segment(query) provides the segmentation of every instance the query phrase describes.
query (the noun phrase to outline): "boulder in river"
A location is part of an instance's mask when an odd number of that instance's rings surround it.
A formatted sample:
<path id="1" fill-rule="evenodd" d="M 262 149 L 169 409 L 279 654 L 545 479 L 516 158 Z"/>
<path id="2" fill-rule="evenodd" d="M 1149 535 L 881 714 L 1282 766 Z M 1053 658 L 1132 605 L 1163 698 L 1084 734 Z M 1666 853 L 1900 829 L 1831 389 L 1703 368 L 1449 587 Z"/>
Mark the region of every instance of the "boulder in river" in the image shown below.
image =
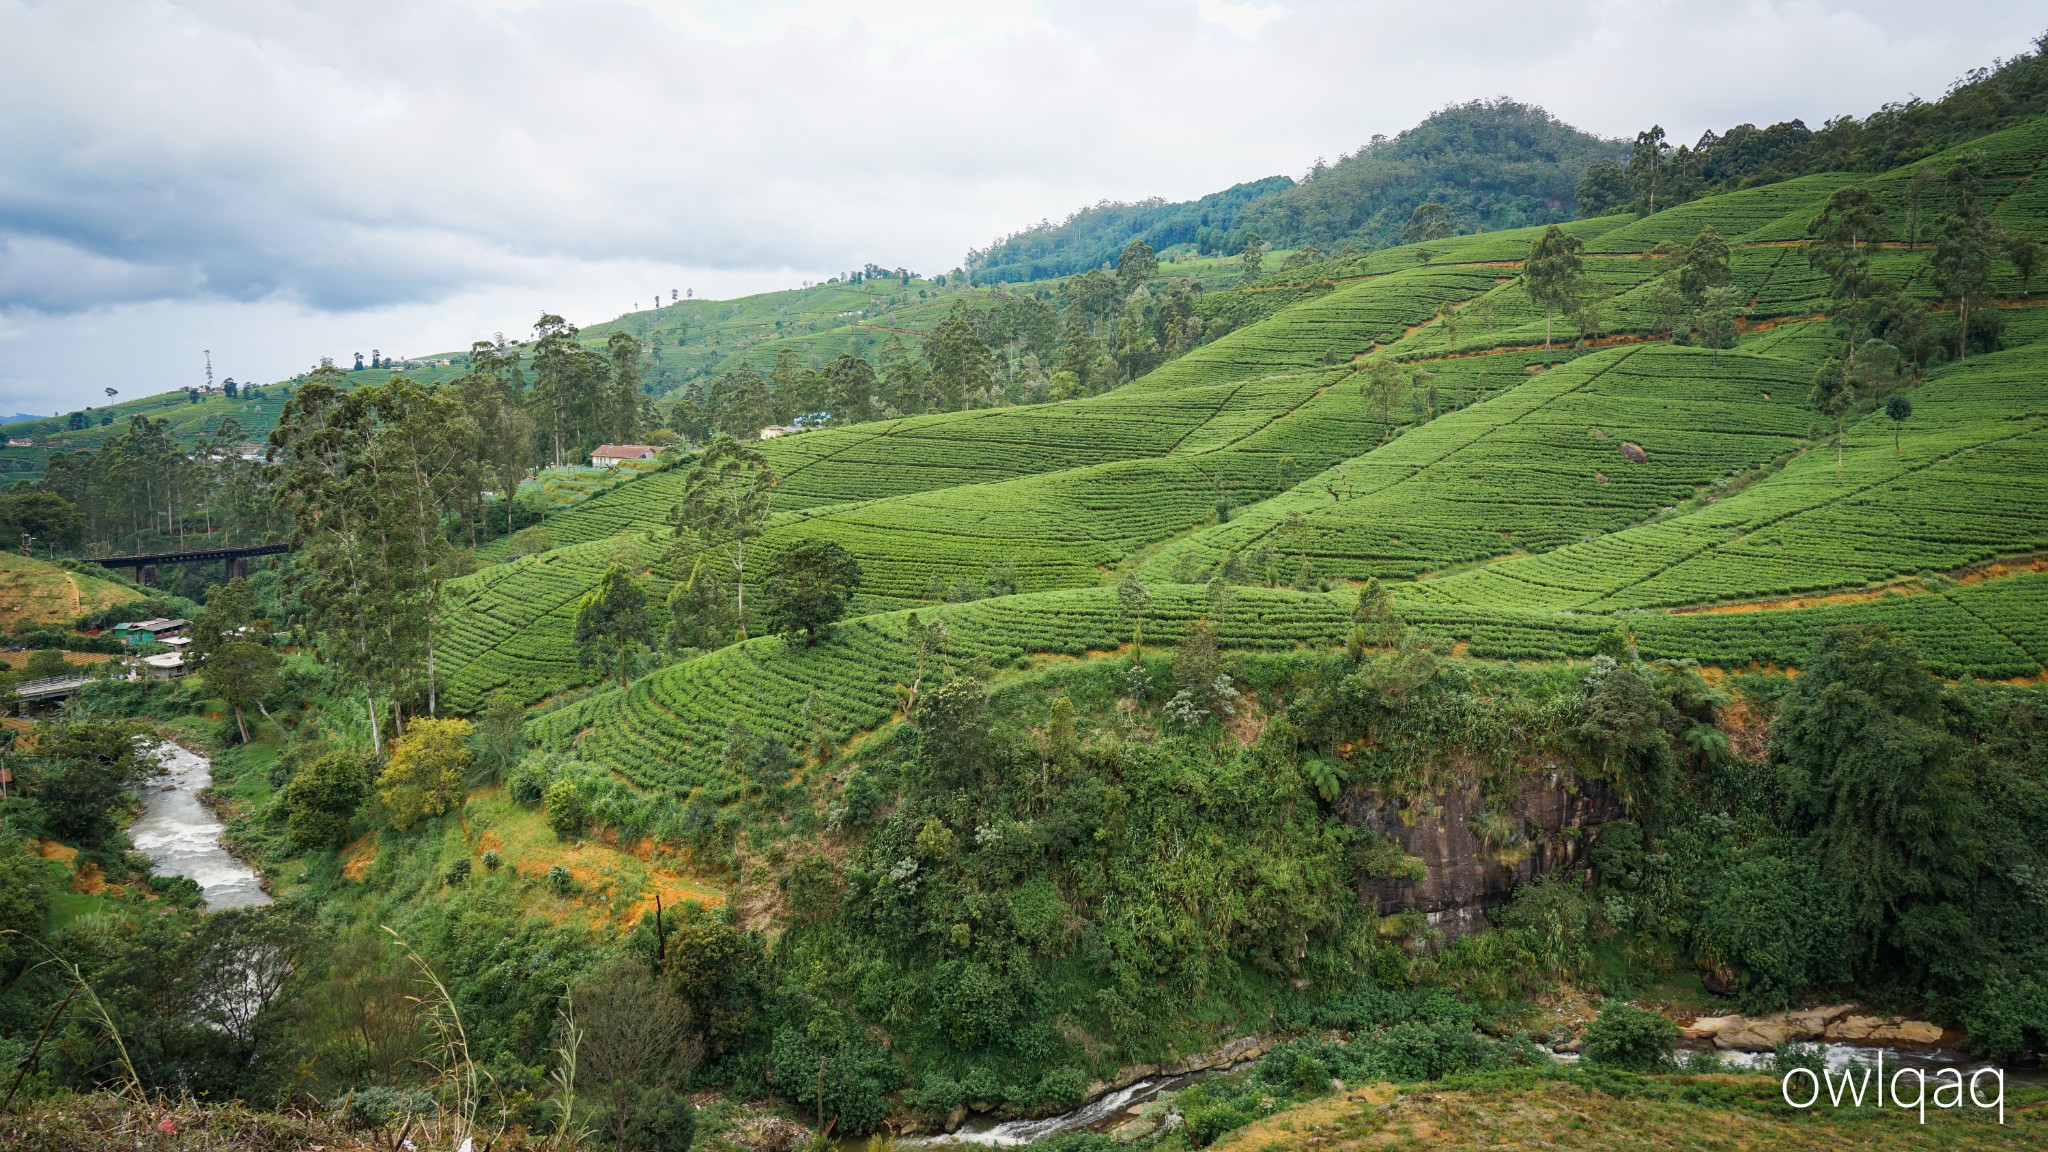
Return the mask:
<path id="1" fill-rule="evenodd" d="M 1863 1015 L 1849 1015 L 1827 1026 L 1824 1034 L 1826 1039 L 1848 1041 L 1885 1041 L 1920 1044 L 1936 1044 L 1942 1039 L 1943 1029 L 1932 1022 L 1894 1019 Z"/>
<path id="2" fill-rule="evenodd" d="M 1728 1051 L 1766 1052 L 1790 1041 L 1867 1041 L 1924 1044 L 1938 1044 L 1943 1034 L 1941 1027 L 1930 1022 L 1855 1014 L 1857 1005 L 1841 1004 L 1751 1017 L 1737 1014 L 1697 1018 L 1683 1030 L 1688 1038 L 1710 1041 L 1717 1049 Z"/>

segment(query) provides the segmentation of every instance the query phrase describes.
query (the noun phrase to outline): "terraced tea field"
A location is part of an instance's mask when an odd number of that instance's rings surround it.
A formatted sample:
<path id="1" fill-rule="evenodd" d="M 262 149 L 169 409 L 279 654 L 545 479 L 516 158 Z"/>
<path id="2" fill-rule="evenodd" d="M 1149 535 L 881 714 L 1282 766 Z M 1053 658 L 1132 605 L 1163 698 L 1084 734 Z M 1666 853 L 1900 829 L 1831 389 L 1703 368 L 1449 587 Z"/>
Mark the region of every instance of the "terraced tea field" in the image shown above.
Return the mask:
<path id="1" fill-rule="evenodd" d="M 1154 395 L 1122 390 L 1078 401 L 929 415 L 786 436 L 758 445 L 778 479 L 774 506 L 791 511 L 996 481 L 1070 468 L 1164 455 L 1189 443 L 1225 440 L 1267 420 L 1277 406 L 1290 406 L 1315 385 L 1298 382 L 1287 388 L 1246 391 L 1241 385 L 1219 385 Z M 687 481 L 686 466 L 619 487 L 547 522 L 550 539 L 555 546 L 586 542 L 630 530 L 667 529 L 669 513 Z"/>
<path id="2" fill-rule="evenodd" d="M 776 637 L 757 638 L 649 675 L 622 691 L 610 690 L 534 719 L 528 733 L 546 748 L 575 748 L 580 756 L 614 767 L 641 785 L 674 788 L 737 786 L 717 763 L 724 728 L 736 714 L 757 731 L 799 744 L 810 737 L 804 726 L 805 705 L 816 693 L 828 738 L 842 741 L 887 721 L 898 707 L 897 687 L 917 679 L 916 654 L 907 639 L 908 613 L 890 613 L 842 623 L 829 641 L 811 649 Z M 1089 588 L 936 607 L 919 613 L 921 619 L 946 623 L 951 661 L 980 657 L 997 669 L 1037 654 L 1076 656 L 1116 648 L 1131 638 L 1112 588 Z M 1282 649 L 1334 644 L 1348 626 L 1351 597 L 1242 588 L 1218 634 L 1225 648 Z M 1147 644 L 1171 644 L 1188 622 L 1206 615 L 1209 601 L 1200 587 L 1157 588 L 1144 625 Z M 936 660 L 926 673 L 926 688 L 940 675 Z"/>
<path id="3" fill-rule="evenodd" d="M 899 709 L 899 689 L 918 677 L 915 653 L 906 636 L 908 613 L 891 613 L 845 622 L 817 648 L 766 636 L 708 654 L 537 717 L 528 732 L 539 744 L 609 765 L 646 787 L 734 789 L 738 783 L 717 763 L 724 729 L 735 715 L 756 731 L 799 745 L 811 737 L 803 718 L 814 700 L 826 738 L 838 743 L 888 722 Z M 1856 603 L 1753 613 L 1632 615 L 1622 618 L 1646 659 L 1689 657 L 1721 665 L 1798 665 L 1826 627 L 1874 621 L 1912 639 L 1932 666 L 1945 674 L 2008 677 L 2038 675 L 2048 657 L 2048 574 L 2028 574 L 1914 595 L 1893 595 Z M 1114 588 L 1087 588 L 928 608 L 917 615 L 947 624 L 951 660 L 979 658 L 997 670 L 1017 667 L 1036 655 L 1080 656 L 1114 650 L 1129 640 L 1129 624 L 1118 613 Z M 1431 606 L 1408 609 L 1407 617 L 1432 633 L 1460 640 L 1473 657 L 1542 660 L 1589 657 L 1618 624 L 1614 617 Z M 1334 647 L 1348 629 L 1352 595 L 1239 587 L 1217 633 L 1225 649 L 1241 651 Z M 1206 617 L 1210 605 L 1200 585 L 1155 585 L 1144 628 L 1148 645 L 1170 646 L 1190 621 Z M 2034 621 L 2022 638 L 1985 619 Z M 927 688 L 939 674 L 936 658 L 925 669 Z"/>
<path id="4" fill-rule="evenodd" d="M 1689 659 L 1725 667 L 1799 667 L 1829 626 L 1876 623 L 1912 640 L 1934 670 L 1950 677 L 2012 678 L 2037 676 L 2048 666 L 2048 576 L 2029 573 L 1975 584 L 1915 583 L 1869 599 L 1804 607 L 1682 613 L 1639 612 L 1610 615 L 1489 608 L 1428 603 L 1402 605 L 1404 618 L 1432 633 L 1462 643 L 1468 656 L 1493 659 L 1549 660 L 1591 657 L 1618 626 L 1631 634 L 1645 659 Z"/>
<path id="5" fill-rule="evenodd" d="M 1839 482 L 1833 450 L 1811 450 L 1775 475 L 1721 502 L 1661 522 L 1630 529 L 1539 555 L 1516 557 L 1472 572 L 1417 584 L 1406 590 L 1415 601 L 1590 612 L 1713 603 L 1860 586 L 1904 574 L 1951 571 L 1982 561 L 2048 549 L 2048 347 L 2030 345 L 1946 368 L 1913 394 L 1914 415 L 1899 431 L 1896 459 L 1891 422 L 1875 412 L 1850 426 Z"/>
<path id="6" fill-rule="evenodd" d="M 852 485 L 876 479 L 887 491 L 897 441 L 962 459 L 1056 462 L 1076 436 L 1168 450 L 1171 454 L 866 501 L 817 499 L 806 507 L 785 497 L 803 482 L 792 477 L 778 486 L 778 503 L 801 507 L 777 514 L 757 553 L 762 563 L 791 541 L 812 536 L 834 539 L 854 553 L 864 566 L 863 603 L 876 606 L 944 598 L 961 582 L 978 582 L 1002 567 L 1027 591 L 1098 584 L 1127 555 L 1212 519 L 1220 494 L 1238 506 L 1276 495 L 1300 478 L 1370 447 L 1380 433 L 1364 412 L 1343 368 L 1303 378 L 1143 395 L 1121 392 L 1088 403 L 1087 414 L 1115 413 L 1093 428 L 1047 408 L 1003 409 L 908 421 L 915 433 L 863 438 L 816 431 L 763 446 L 798 478 L 814 467 L 812 494 L 823 493 L 825 475 Z M 627 484 L 549 521 L 556 540 L 611 528 L 613 532 L 479 573 L 458 583 L 459 606 L 448 621 L 447 694 L 459 710 L 499 686 L 530 702 L 585 680 L 585 672 L 559 651 L 568 644 L 575 603 L 616 555 L 642 570 L 658 556 L 667 537 L 667 515 L 686 473 L 674 470 Z M 1465 403 L 1528 379 L 1518 360 L 1487 358 L 1450 364 L 1435 382 L 1442 403 Z M 848 444 L 836 458 L 794 455 L 804 445 Z M 946 428 L 986 433 L 985 438 L 944 439 Z"/>
<path id="7" fill-rule="evenodd" d="M 1405 578 L 1512 552 L 1542 552 L 1636 523 L 1793 451 L 1808 435 L 1813 415 L 1802 406 L 1810 369 L 1768 357 L 1656 346 L 1610 349 L 1553 369 L 1502 395 L 1408 431 L 1387 445 L 1338 465 L 1286 494 L 1173 544 L 1147 565 L 1148 577 L 1213 571 L 1229 552 L 1246 559 L 1263 552 L 1287 557 L 1281 570 L 1291 574 L 1302 557 L 1320 574 L 1348 579 Z M 1647 459 L 1632 461 L 1623 444 L 1641 448 Z"/>
<path id="8" fill-rule="evenodd" d="M 578 662 L 573 638 L 575 605 L 614 561 L 643 570 L 659 556 L 660 547 L 640 533 L 628 532 L 617 537 L 554 550 L 487 567 L 448 585 L 449 608 L 437 637 L 437 663 L 441 673 L 441 699 L 455 712 L 474 712 L 489 693 L 502 689 L 526 704 L 587 681 L 588 673 Z M 666 596 L 665 582 L 655 580 L 653 593 Z"/>

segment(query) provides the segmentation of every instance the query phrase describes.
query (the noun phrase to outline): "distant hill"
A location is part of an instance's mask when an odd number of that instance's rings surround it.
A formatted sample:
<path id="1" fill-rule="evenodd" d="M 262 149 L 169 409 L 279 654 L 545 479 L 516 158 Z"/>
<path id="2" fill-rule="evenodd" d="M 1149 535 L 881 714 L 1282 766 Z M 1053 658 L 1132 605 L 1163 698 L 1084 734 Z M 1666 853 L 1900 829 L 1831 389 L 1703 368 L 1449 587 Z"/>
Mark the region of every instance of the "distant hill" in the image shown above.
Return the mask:
<path id="1" fill-rule="evenodd" d="M 1032 281 L 1079 273 L 1111 262 L 1130 241 L 1142 239 L 1156 251 L 1177 244 L 1194 244 L 1202 253 L 1228 249 L 1238 233 L 1237 221 L 1244 208 L 1295 186 L 1287 176 L 1273 176 L 1236 185 L 1193 201 L 1169 202 L 1158 198 L 1133 203 L 1103 202 L 1077 212 L 1058 225 L 1046 221 L 996 242 L 987 250 L 970 252 L 966 266 L 983 282 Z"/>
<path id="2" fill-rule="evenodd" d="M 968 255 L 967 266 L 980 282 L 1022 282 L 1072 274 L 1109 262 L 1129 242 L 1141 238 L 1156 250 L 1186 242 L 1202 253 L 1234 253 L 1249 230 L 1274 248 L 1351 244 L 1369 251 L 1401 243 L 1403 229 L 1416 206 L 1432 200 L 1447 206 L 1455 233 L 1490 231 L 1569 220 L 1576 214 L 1574 191 L 1586 168 L 1596 161 L 1625 159 L 1626 146 L 1576 130 L 1536 106 L 1502 100 L 1476 101 L 1443 109 L 1394 138 L 1378 137 L 1330 166 L 1319 161 L 1302 182 L 1280 176 L 1244 183 L 1190 202 L 1102 203 L 1078 212 L 1060 224 L 1042 223 Z"/>
<path id="3" fill-rule="evenodd" d="M 1277 247 L 1334 246 L 1347 240 L 1368 251 L 1401 243 L 1403 230 L 1416 206 L 1432 200 L 1448 208 L 1454 233 L 1491 231 L 1564 221 L 1576 215 L 1574 190 L 1586 168 L 1598 160 L 1624 157 L 1625 146 L 1575 129 L 1535 106 L 1502 99 L 1447 107 L 1391 139 L 1379 138 L 1332 166 L 1313 171 L 1308 179 L 1246 208 L 1240 223 Z"/>

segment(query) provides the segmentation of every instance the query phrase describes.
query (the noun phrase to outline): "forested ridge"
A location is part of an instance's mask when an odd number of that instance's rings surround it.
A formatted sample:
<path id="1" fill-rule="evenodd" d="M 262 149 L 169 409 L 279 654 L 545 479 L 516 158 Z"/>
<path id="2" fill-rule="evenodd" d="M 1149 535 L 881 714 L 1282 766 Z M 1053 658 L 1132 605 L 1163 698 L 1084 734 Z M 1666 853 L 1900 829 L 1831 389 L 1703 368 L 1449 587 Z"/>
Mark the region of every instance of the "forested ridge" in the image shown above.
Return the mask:
<path id="1" fill-rule="evenodd" d="M 1825 1064 L 1817 1044 L 1910 1037 L 2022 1071 L 2048 1047 L 2048 312 L 2036 302 L 2048 120 L 2034 105 L 2039 52 L 1965 79 L 1946 99 L 1831 124 L 1771 159 L 1715 165 L 1756 141 L 1739 130 L 1681 153 L 1647 132 L 1632 154 L 1507 101 L 1461 105 L 1294 184 L 1223 202 L 1113 208 L 1014 238 L 940 276 L 872 265 L 794 292 L 736 302 L 677 299 L 584 329 L 555 314 L 451 357 L 318 366 L 249 397 L 184 394 L 62 427 L 0 501 L 0 529 L 33 537 L 18 579 L 98 574 L 77 616 L 21 618 L 5 686 L 69 671 L 90 681 L 66 702 L 4 728 L 0 850 L 0 1130 L 29 1147 L 232 1146 L 782 1149 L 1059 1114 L 1163 1068 L 1218 1069 L 1099 1130 L 1050 1137 L 1062 1152 L 1283 1144 L 1306 1126 L 1396 1140 L 1415 1115 L 1468 1142 L 1540 1116 L 1555 1142 L 1691 1132 L 1710 1122 L 1762 1143 L 1919 1147 L 1868 1109 L 1802 1113 L 1778 1104 L 1776 1074 Z M 207 912 L 197 883 L 157 871 L 125 838 L 159 739 L 206 750 L 229 845 L 261 875 L 274 905 Z M 248 569 L 168 565 L 149 589 L 86 563 L 107 553 L 273 539 L 292 548 Z M 1957 1147 L 2025 1145 L 2048 1123 L 2048 1096 L 2014 1074 L 2004 1122 L 1964 1109 L 1926 1130 Z M 116 638 L 112 623 L 181 616 L 185 645 Z M 177 652 L 187 676 L 125 678 L 132 657 Z M 654 458 L 592 466 L 602 445 L 647 446 Z M 1039 280 L 990 270 L 1074 259 Z"/>

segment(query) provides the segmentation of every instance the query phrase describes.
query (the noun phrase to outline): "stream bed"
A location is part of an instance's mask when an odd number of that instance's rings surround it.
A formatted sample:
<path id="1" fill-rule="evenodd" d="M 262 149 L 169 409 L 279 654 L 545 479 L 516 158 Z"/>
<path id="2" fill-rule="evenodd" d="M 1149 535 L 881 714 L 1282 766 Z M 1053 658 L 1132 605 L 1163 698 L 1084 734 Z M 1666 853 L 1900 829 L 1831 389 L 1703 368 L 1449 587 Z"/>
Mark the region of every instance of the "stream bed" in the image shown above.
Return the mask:
<path id="1" fill-rule="evenodd" d="M 1028 1144 L 1059 1132 L 1079 1130 L 1105 1130 L 1131 1117 L 1139 1108 L 1165 1092 L 1176 1092 L 1214 1073 L 1205 1071 L 1143 1078 L 1122 1089 L 1112 1091 L 1072 1111 L 1042 1118 L 998 1121 L 988 1116 L 972 1115 L 953 1133 L 898 1140 L 899 1145 L 954 1145 L 1011 1146 Z"/>
<path id="2" fill-rule="evenodd" d="M 199 793 L 211 784 L 210 761 L 204 756 L 165 741 L 148 749 L 161 763 L 161 772 L 141 786 L 144 813 L 127 831 L 136 849 L 150 857 L 159 873 L 192 878 L 200 887 L 207 909 L 214 910 L 259 906 L 272 902 L 252 868 L 231 854 L 220 842 L 225 828 L 219 818 L 201 802 Z"/>

